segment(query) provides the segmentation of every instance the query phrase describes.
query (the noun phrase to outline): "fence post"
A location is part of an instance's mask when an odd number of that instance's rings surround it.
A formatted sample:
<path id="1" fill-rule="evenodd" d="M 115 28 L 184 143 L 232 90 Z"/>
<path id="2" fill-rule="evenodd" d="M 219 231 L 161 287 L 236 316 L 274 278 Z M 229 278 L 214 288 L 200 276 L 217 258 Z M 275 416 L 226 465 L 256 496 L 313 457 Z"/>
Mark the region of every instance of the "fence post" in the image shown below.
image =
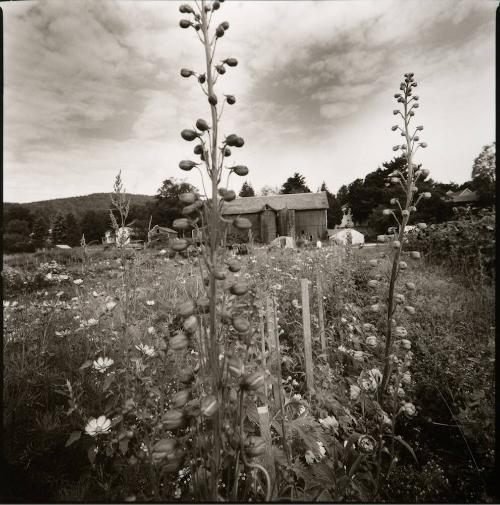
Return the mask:
<path id="1" fill-rule="evenodd" d="M 306 386 L 309 393 L 314 392 L 313 368 L 312 353 L 311 330 L 309 298 L 309 279 L 301 279 L 302 312 L 303 320 L 304 353 L 305 359 Z"/>
<path id="2" fill-rule="evenodd" d="M 326 353 L 326 343 L 325 332 L 324 315 L 323 292 L 320 273 L 318 269 L 316 273 L 317 295 L 318 300 L 319 322 L 319 329 L 321 345 L 322 353 Z"/>

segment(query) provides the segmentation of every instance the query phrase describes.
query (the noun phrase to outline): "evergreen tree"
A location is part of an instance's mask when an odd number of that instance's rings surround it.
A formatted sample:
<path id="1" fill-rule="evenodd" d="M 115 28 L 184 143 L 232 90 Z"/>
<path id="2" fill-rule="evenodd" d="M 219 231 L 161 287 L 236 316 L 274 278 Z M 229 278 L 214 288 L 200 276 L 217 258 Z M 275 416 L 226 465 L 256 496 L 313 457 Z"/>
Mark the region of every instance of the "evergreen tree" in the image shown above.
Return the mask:
<path id="1" fill-rule="evenodd" d="M 85 212 L 80 223 L 81 231 L 85 236 L 87 244 L 96 241 L 100 244 L 106 230 L 111 229 L 111 225 L 108 212 L 104 211 L 100 212 L 90 210 Z"/>
<path id="2" fill-rule="evenodd" d="M 61 213 L 57 213 L 53 221 L 52 228 L 52 237 L 54 245 L 61 244 L 66 244 L 67 234 L 66 222 L 64 217 Z"/>
<path id="3" fill-rule="evenodd" d="M 251 197 L 255 196 L 255 193 L 253 188 L 251 184 L 246 181 L 243 184 L 239 194 L 240 197 Z"/>
<path id="4" fill-rule="evenodd" d="M 48 228 L 43 218 L 41 217 L 37 217 L 33 225 L 32 235 L 31 233 L 32 242 L 35 248 L 42 248 L 45 246 L 45 242 L 48 235 Z"/>
<path id="5" fill-rule="evenodd" d="M 495 202 L 496 190 L 496 178 L 495 143 L 490 145 L 484 146 L 481 152 L 474 161 L 472 172 L 472 188 L 478 192 L 482 205 L 491 205 Z"/>
<path id="6" fill-rule="evenodd" d="M 68 213 L 65 217 L 66 237 L 65 243 L 71 247 L 78 246 L 80 243 L 81 236 L 82 234 L 80 226 L 74 215 L 72 213 Z"/>
<path id="7" fill-rule="evenodd" d="M 320 191 L 327 193 L 328 204 L 329 208 L 327 210 L 327 228 L 332 229 L 337 225 L 341 223 L 343 214 L 340 203 L 337 199 L 334 194 L 329 191 L 324 180 L 321 186 Z"/>
<path id="8" fill-rule="evenodd" d="M 297 172 L 295 172 L 293 176 L 288 178 L 287 180 L 283 185 L 280 191 L 281 194 L 310 193 L 311 191 L 307 186 L 305 182 L 305 177 Z"/>

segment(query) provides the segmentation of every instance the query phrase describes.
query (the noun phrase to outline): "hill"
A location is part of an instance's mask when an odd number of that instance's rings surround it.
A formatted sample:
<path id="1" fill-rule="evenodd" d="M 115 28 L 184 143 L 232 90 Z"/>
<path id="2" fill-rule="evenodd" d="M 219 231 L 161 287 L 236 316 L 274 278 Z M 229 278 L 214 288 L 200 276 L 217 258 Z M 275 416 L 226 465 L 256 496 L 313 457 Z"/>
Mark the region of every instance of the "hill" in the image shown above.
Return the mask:
<path id="1" fill-rule="evenodd" d="M 106 211 L 111 208 L 110 193 L 95 193 L 89 195 L 56 199 L 25 203 L 20 204 L 4 202 L 4 215 L 9 213 L 9 210 L 15 207 L 21 207 L 29 211 L 35 216 L 39 215 L 52 216 L 60 212 L 63 214 L 72 213 L 77 219 L 81 219 L 87 210 L 93 210 L 97 212 Z M 154 196 L 135 194 L 127 194 L 131 201 L 131 206 L 138 205 L 142 205 L 154 201 Z"/>

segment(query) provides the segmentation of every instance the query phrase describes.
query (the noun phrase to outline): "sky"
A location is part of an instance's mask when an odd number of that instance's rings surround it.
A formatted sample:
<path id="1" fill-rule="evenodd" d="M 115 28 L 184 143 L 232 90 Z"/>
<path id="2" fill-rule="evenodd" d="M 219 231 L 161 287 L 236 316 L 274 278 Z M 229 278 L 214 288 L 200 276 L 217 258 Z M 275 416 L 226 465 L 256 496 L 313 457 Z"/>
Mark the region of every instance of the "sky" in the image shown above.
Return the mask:
<path id="1" fill-rule="evenodd" d="M 421 137 L 429 146 L 417 152 L 415 161 L 430 170 L 433 180 L 462 183 L 470 178 L 473 161 L 484 145 L 495 141 L 495 11 L 499 2 L 491 0 L 342 0 L 308 1 L 226 1 L 214 14 L 212 26 L 228 20 L 230 27 L 217 44 L 216 59 L 238 58 L 238 67 L 230 68 L 216 83 L 216 95 L 235 94 L 237 104 L 224 108 L 220 130 L 225 134 L 236 133 L 245 139 L 244 148 L 234 150 L 227 162 L 249 166 L 250 174 L 243 178 L 232 176 L 228 186 L 238 191 L 247 179 L 257 191 L 265 185 L 279 186 L 296 171 L 304 175 L 308 186 L 315 192 L 324 180 L 331 191 L 362 177 L 393 158 L 392 146 L 402 141 L 393 131 L 395 99 L 404 72 L 414 72 L 421 104 L 413 120 L 424 127 Z M 181 78 L 180 68 L 204 72 L 204 50 L 193 29 L 180 29 L 179 1 L 46 0 L 3 3 L 4 45 L 4 201 L 25 202 L 111 191 L 115 177 L 120 169 L 127 192 L 154 195 L 166 178 L 183 179 L 202 189 L 199 172 L 181 172 L 178 161 L 193 158 L 194 143 L 182 140 L 180 130 L 193 127 L 198 118 L 210 119 L 209 105 L 195 78 Z"/>

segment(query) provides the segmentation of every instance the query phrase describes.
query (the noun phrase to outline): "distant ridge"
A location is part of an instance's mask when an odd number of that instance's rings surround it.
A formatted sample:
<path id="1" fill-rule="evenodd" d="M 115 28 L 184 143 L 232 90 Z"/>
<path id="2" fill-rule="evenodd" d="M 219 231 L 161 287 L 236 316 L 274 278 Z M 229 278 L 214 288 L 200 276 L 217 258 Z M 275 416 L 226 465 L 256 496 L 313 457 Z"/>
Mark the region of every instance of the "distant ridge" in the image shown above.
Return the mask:
<path id="1" fill-rule="evenodd" d="M 50 216 L 54 215 L 60 212 L 64 214 L 73 213 L 77 219 L 81 219 L 85 212 L 92 210 L 99 212 L 106 211 L 111 208 L 110 193 L 93 193 L 93 194 L 81 196 L 62 198 L 25 203 L 14 203 L 4 202 L 4 210 L 8 210 L 9 207 L 18 206 L 26 208 L 35 216 L 39 214 Z M 154 196 L 126 193 L 131 201 L 131 206 L 136 205 L 141 205 L 154 201 Z"/>

